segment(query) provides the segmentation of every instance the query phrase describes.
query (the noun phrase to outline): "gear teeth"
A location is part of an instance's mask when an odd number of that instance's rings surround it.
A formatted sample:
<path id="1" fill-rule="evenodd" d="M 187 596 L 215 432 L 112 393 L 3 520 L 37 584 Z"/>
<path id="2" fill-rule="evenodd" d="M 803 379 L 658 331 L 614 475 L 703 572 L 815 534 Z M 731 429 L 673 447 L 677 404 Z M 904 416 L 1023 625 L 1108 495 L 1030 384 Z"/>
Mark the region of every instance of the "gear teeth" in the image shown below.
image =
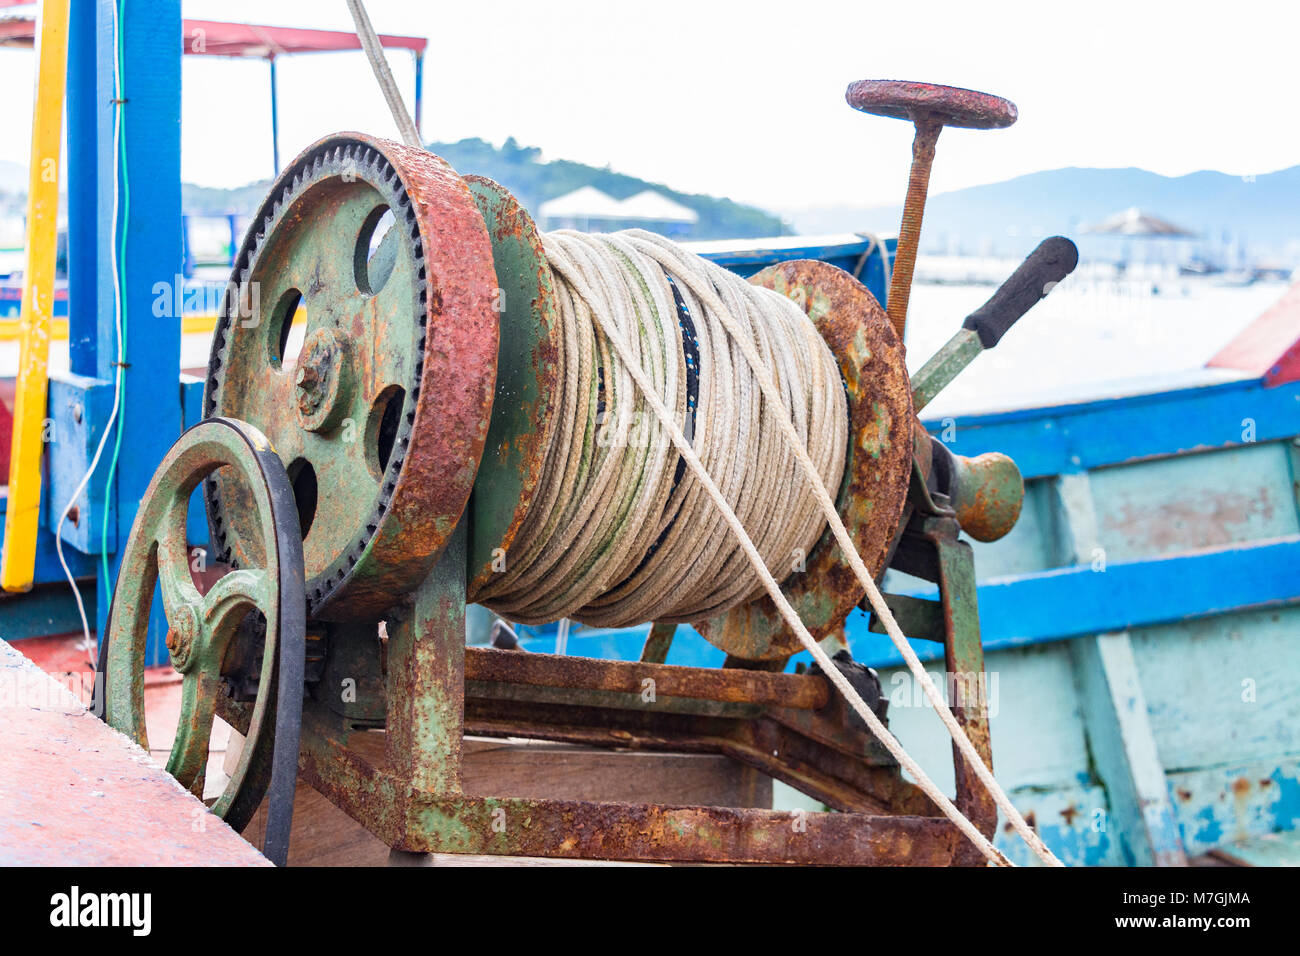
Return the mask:
<path id="1" fill-rule="evenodd" d="M 207 417 L 216 413 L 221 404 L 229 351 L 234 346 L 231 323 L 231 298 L 247 284 L 268 241 L 298 195 L 320 178 L 332 178 L 346 171 L 367 181 L 382 195 L 399 222 L 406 222 L 416 274 L 412 290 L 419 334 L 414 368 L 393 450 L 375 506 L 365 523 L 366 535 L 343 551 L 315 582 L 309 582 L 308 613 L 314 615 L 350 578 L 369 546 L 387 512 L 410 441 L 415 418 L 413 403 L 419 398 L 427 336 L 429 290 L 426 255 L 414 206 L 396 167 L 381 150 L 356 141 L 328 143 L 300 163 L 287 180 L 283 173 L 276 185 L 282 185 L 278 193 L 272 192 L 261 208 L 255 227 L 248 231 L 232 272 L 239 275 L 237 286 L 227 295 L 216 327 L 209 364 L 204 406 Z M 233 545 L 222 518 L 225 511 L 220 494 L 210 481 L 204 481 L 205 499 L 217 546 L 223 550 L 223 560 L 230 564 Z"/>

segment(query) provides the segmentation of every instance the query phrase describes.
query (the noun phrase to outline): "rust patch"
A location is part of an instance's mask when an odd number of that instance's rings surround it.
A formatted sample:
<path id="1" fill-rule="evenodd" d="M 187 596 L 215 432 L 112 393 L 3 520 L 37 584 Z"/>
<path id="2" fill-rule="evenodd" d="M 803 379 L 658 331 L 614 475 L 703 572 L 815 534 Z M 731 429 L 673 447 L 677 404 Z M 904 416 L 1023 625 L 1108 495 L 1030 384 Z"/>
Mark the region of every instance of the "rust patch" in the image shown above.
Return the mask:
<path id="1" fill-rule="evenodd" d="M 1251 493 L 1244 493 L 1219 490 L 1204 492 L 1195 499 L 1161 504 L 1155 508 L 1127 503 L 1117 514 L 1108 517 L 1105 522 L 1106 529 L 1122 534 L 1125 540 L 1156 553 L 1168 553 L 1194 547 L 1213 547 L 1231 544 L 1241 539 L 1241 529 L 1257 516 L 1269 519 L 1275 512 L 1276 504 L 1264 486 Z"/>
<path id="2" fill-rule="evenodd" d="M 825 707 L 830 697 L 828 680 L 820 676 L 777 673 L 740 669 L 702 668 L 526 653 L 473 646 L 466 649 L 465 674 L 466 680 L 523 684 L 579 690 L 594 690 L 641 694 L 650 680 L 657 696 L 815 710 Z"/>
<path id="3" fill-rule="evenodd" d="M 804 307 L 839 363 L 848 396 L 850 422 L 845 476 L 836 503 L 847 530 L 869 571 L 879 578 L 903 514 L 912 463 L 916 423 L 903 347 L 882 308 L 866 288 L 843 270 L 816 260 L 798 260 L 773 265 L 751 277 L 751 282 L 785 294 Z M 806 570 L 787 579 L 781 587 L 814 638 L 819 640 L 837 629 L 866 594 L 827 527 L 806 561 Z M 796 636 L 788 628 L 771 598 L 766 596 L 695 626 L 710 642 L 738 658 L 767 660 L 789 656 L 802 648 Z"/>

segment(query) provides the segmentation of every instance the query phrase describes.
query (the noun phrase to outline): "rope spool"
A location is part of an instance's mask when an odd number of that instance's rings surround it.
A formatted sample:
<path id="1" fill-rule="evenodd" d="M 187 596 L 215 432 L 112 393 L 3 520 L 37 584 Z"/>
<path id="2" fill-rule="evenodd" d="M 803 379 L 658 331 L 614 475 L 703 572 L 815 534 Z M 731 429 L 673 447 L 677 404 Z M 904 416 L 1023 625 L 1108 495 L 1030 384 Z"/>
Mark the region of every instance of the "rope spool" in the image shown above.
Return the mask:
<path id="1" fill-rule="evenodd" d="M 648 620 L 691 621 L 723 613 L 763 592 L 755 571 L 656 420 L 592 313 L 613 324 L 654 383 L 658 395 L 718 481 L 778 581 L 801 567 L 826 524 L 740 352 L 718 320 L 718 304 L 745 328 L 781 389 L 784 407 L 775 413 L 791 418 L 827 486 L 838 489 L 844 470 L 848 420 L 847 401 L 835 359 L 806 314 L 787 297 L 749 283 L 651 233 L 631 231 L 601 237 L 561 231 L 542 238 L 555 281 L 563 333 L 561 402 L 536 497 L 502 572 L 470 597 L 512 620 L 530 624 L 567 617 L 598 626 L 628 626 Z"/>
<path id="2" fill-rule="evenodd" d="M 655 378 L 655 391 L 714 474 L 788 597 L 818 639 L 834 631 L 864 596 L 763 400 L 740 344 L 720 321 L 738 327 L 783 391 L 781 413 L 794 422 L 863 559 L 879 574 L 901 519 L 911 461 L 911 404 L 902 349 L 875 299 L 847 273 L 818 262 L 782 263 L 746 281 L 649 232 L 589 236 L 568 232 L 542 235 L 507 190 L 488 179 L 466 177 L 489 228 L 501 292 L 501 341 L 493 419 L 471 502 L 470 595 L 510 619 L 529 624 L 568 616 L 599 627 L 688 620 L 725 652 L 754 661 L 787 657 L 801 647 L 719 516 L 673 450 L 655 458 L 667 436 L 610 351 L 591 306 L 636 350 L 638 364 Z"/>

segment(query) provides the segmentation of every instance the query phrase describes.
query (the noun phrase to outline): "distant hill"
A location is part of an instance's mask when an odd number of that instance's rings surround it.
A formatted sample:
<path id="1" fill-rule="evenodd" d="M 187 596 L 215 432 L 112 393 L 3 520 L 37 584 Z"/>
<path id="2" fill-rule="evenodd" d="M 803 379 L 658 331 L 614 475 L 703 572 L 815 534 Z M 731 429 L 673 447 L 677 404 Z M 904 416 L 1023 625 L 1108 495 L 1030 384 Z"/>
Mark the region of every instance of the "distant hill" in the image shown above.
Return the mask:
<path id="1" fill-rule="evenodd" d="M 653 189 L 694 210 L 700 217 L 691 238 L 749 238 L 791 233 L 791 227 L 769 213 L 728 199 L 676 191 L 658 183 L 569 160 L 542 161 L 540 148 L 519 146 L 512 137 L 499 147 L 476 137 L 452 143 L 429 143 L 428 149 L 447 160 L 459 173 L 483 175 L 500 183 L 516 195 L 525 207 L 534 212 L 541 203 L 589 184 L 620 200 L 646 189 Z M 206 214 L 253 213 L 269 185 L 267 180 L 231 190 L 183 185 L 183 204 L 187 211 Z"/>
<path id="2" fill-rule="evenodd" d="M 588 184 L 618 199 L 625 199 L 645 189 L 653 189 L 694 210 L 700 216 L 691 238 L 744 238 L 777 235 L 792 231 L 780 219 L 762 210 L 723 198 L 680 192 L 658 183 L 569 160 L 542 161 L 540 148 L 519 146 L 512 137 L 499 148 L 481 139 L 471 138 L 452 143 L 430 143 L 429 149 L 444 158 L 461 173 L 482 175 L 501 183 L 518 197 L 525 207 L 534 212 L 541 203 Z"/>
<path id="3" fill-rule="evenodd" d="M 1071 167 L 1028 174 L 1005 181 L 932 196 L 926 206 L 922 247 L 926 250 L 1019 255 L 1043 237 L 1057 232 L 1077 237 L 1082 227 L 1133 205 L 1197 233 L 1206 245 L 1223 244 L 1226 235 L 1256 251 L 1300 260 L 1300 165 L 1252 178 L 1207 171 L 1170 178 L 1138 168 L 1095 169 Z M 900 206 L 859 207 L 836 206 L 783 211 L 799 232 L 806 234 L 863 230 L 897 232 Z M 1087 245 L 1110 240 L 1083 238 Z"/>
<path id="4" fill-rule="evenodd" d="M 187 213 L 202 215 L 223 215 L 234 213 L 242 217 L 253 216 L 271 186 L 271 180 L 267 179 L 232 188 L 206 187 L 182 182 L 182 208 Z"/>
<path id="5" fill-rule="evenodd" d="M 1252 255 L 1277 257 L 1292 265 L 1300 264 L 1300 165 L 1252 178 L 1207 171 L 1172 178 L 1136 168 L 1064 168 L 1028 174 L 1004 181 L 931 196 L 926 208 L 923 248 L 925 252 L 1013 256 L 1023 254 L 1044 236 L 1060 232 L 1078 240 L 1085 257 L 1114 251 L 1118 240 L 1083 236 L 1081 228 L 1134 205 L 1197 233 L 1198 240 L 1181 244 L 1184 251 L 1220 249 L 1229 243 L 1247 247 Z M 586 184 L 621 199 L 650 187 L 695 210 L 700 215 L 696 238 L 740 238 L 797 233 L 812 234 L 866 230 L 891 234 L 898 229 L 900 207 L 844 205 L 781 210 L 785 219 L 727 199 L 679 192 L 639 178 L 567 160 L 542 161 L 540 149 L 520 146 L 511 138 L 501 148 L 475 137 L 452 143 L 432 143 L 429 147 L 462 172 L 489 176 L 511 189 L 529 209 Z M 183 208 L 193 213 L 251 215 L 264 196 L 270 181 L 260 181 L 231 190 L 183 184 Z M 25 192 L 26 170 L 16 163 L 0 162 L 0 203 L 21 212 L 21 192 Z"/>

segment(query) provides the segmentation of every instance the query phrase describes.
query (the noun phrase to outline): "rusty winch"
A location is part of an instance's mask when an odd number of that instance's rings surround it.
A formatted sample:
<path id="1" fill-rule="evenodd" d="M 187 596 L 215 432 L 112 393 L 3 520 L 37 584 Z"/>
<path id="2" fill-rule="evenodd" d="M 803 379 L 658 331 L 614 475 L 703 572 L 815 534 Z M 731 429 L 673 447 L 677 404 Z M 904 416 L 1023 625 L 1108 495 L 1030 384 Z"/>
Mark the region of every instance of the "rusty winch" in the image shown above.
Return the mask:
<path id="1" fill-rule="evenodd" d="M 285 169 L 259 210 L 239 252 L 213 342 L 202 421 L 181 437 L 159 467 L 129 539 L 101 657 L 109 722 L 144 743 L 143 645 L 155 582 L 161 583 L 172 663 L 184 676 L 183 713 L 168 770 L 200 795 L 214 714 L 247 738 L 216 812 L 240 829 L 270 791 L 267 855 L 283 860 L 298 775 L 394 849 L 601 859 L 874 864 L 980 863 L 983 857 L 913 783 L 820 671 L 783 672 L 799 645 L 769 596 L 757 597 L 691 623 L 728 656 L 722 669 L 665 665 L 676 623 L 653 623 L 640 661 L 596 660 L 465 644 L 467 604 L 494 578 L 537 500 L 556 426 L 562 371 L 558 294 L 536 225 L 507 189 L 482 177 L 462 177 L 434 154 L 361 134 L 335 134 L 308 148 Z M 909 637 L 943 643 L 948 672 L 983 673 L 971 548 L 958 535 L 993 541 L 1017 519 L 1024 487 L 1013 462 L 997 454 L 966 461 L 926 434 L 915 413 L 1074 267 L 1077 256 L 1069 240 L 1049 239 L 931 361 L 909 380 L 901 337 L 933 142 L 941 126 L 996 127 L 1015 121 L 1015 108 L 1003 99 L 944 87 L 871 81 L 849 88 L 854 108 L 917 122 L 916 160 L 887 312 L 854 276 L 820 261 L 779 262 L 750 279 L 801 306 L 836 360 L 847 398 L 848 438 L 836 509 L 875 580 L 891 567 L 938 584 L 939 601 L 889 596 L 889 608 Z M 567 801 L 464 792 L 460 770 L 464 735 L 529 737 L 617 748 L 724 753 L 812 796 L 837 812 L 811 814 L 792 828 L 789 814 L 768 810 Z M 815 639 L 840 648 L 834 663 L 883 721 L 879 680 L 842 650 L 842 622 L 865 596 L 829 530 L 780 588 Z M 214 557 L 231 569 L 202 593 L 190 573 L 185 525 L 188 498 L 202 483 Z M 988 837 L 997 809 L 957 755 L 955 805 Z M 979 707 L 954 701 L 956 716 L 985 762 L 992 765 L 986 716 Z M 295 318 L 305 311 L 305 337 L 296 361 L 289 360 Z"/>

